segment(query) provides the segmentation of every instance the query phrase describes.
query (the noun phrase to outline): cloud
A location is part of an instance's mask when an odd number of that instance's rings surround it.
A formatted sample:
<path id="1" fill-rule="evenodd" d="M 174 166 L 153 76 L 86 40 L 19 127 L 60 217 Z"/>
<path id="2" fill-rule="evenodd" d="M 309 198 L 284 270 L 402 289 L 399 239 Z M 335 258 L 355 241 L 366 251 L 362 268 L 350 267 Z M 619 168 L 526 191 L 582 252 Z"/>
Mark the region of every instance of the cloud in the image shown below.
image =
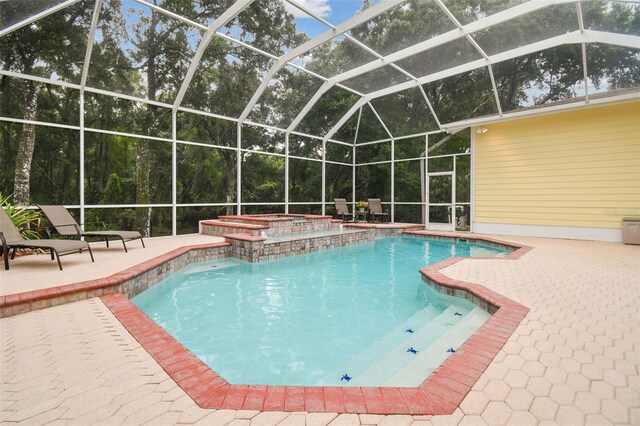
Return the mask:
<path id="1" fill-rule="evenodd" d="M 332 9 L 330 5 L 328 4 L 329 0 L 296 0 L 297 3 L 305 7 L 309 10 L 315 13 L 315 15 L 320 17 L 325 18 L 331 15 Z M 291 4 L 285 1 L 285 6 L 288 12 L 293 15 L 297 18 L 310 18 L 307 14 L 302 11 Z"/>

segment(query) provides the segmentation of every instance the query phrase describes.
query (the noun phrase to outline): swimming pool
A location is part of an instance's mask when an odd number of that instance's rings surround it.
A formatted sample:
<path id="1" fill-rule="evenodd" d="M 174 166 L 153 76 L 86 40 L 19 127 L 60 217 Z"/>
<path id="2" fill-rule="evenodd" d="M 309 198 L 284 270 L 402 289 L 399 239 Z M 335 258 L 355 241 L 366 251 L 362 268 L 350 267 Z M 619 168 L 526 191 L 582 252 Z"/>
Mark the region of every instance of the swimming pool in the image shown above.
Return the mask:
<path id="1" fill-rule="evenodd" d="M 215 371 L 231 383 L 281 385 L 414 386 L 424 379 L 423 373 L 432 371 L 490 316 L 468 301 L 439 294 L 421 282 L 417 269 L 453 256 L 496 256 L 506 252 L 488 245 L 399 237 L 379 239 L 373 242 L 258 263 L 227 259 L 192 264 L 131 300 L 135 304 Z"/>

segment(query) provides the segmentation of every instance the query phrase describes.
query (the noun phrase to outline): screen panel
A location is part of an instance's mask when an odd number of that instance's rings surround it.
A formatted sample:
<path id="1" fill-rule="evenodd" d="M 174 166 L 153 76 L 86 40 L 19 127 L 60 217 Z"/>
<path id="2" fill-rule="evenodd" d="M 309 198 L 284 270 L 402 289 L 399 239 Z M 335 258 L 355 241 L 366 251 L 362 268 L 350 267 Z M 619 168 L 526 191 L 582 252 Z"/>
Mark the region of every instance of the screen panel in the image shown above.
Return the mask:
<path id="1" fill-rule="evenodd" d="M 561 4 L 547 7 L 531 13 L 509 20 L 471 35 L 488 56 L 523 46 L 579 29 L 577 10 L 575 4 Z"/>
<path id="2" fill-rule="evenodd" d="M 391 163 L 384 164 L 366 165 L 356 167 L 356 201 L 361 200 L 365 201 L 369 198 L 380 198 L 384 202 L 390 202 L 391 192 Z"/>
<path id="3" fill-rule="evenodd" d="M 392 94 L 370 101 L 391 133 L 395 137 L 411 135 L 438 129 L 438 125 L 430 111 L 425 99 L 418 87 Z"/>
<path id="4" fill-rule="evenodd" d="M 438 6 L 435 2 L 420 0 L 410 0 L 392 8 L 371 20 L 356 27 L 350 32 L 354 37 L 384 56 L 457 28 L 454 24 Z"/>
<path id="5" fill-rule="evenodd" d="M 93 11 L 93 2 L 86 0 L 74 4 L 18 29 L 0 39 L 0 65 L 6 70 L 72 83 L 80 83 Z M 0 2 L 0 29 L 15 23 L 60 2 L 51 0 L 39 1 L 12 0 Z"/>
<path id="6" fill-rule="evenodd" d="M 142 148 L 149 152 L 149 164 L 171 164 L 171 143 L 121 136 L 87 132 L 85 136 L 85 203 L 90 204 L 138 204 L 137 195 L 138 189 L 138 167 L 136 159 Z M 172 194 L 171 175 L 162 167 L 150 167 L 149 186 L 149 203 L 158 204 L 171 203 Z"/>
<path id="7" fill-rule="evenodd" d="M 582 53 L 580 45 L 565 45 L 499 63 L 493 66 L 493 72 L 502 109 L 505 112 L 563 101 L 579 100 L 584 94 L 584 78 L 582 62 Z"/>
<path id="8" fill-rule="evenodd" d="M 199 221 L 216 219 L 222 215 L 231 215 L 235 214 L 235 206 L 186 206 L 182 207 L 178 206 L 176 211 L 177 235 L 199 233 Z"/>
<path id="9" fill-rule="evenodd" d="M 324 136 L 351 108 L 358 100 L 357 96 L 337 86 L 334 86 L 326 92 L 310 110 L 308 114 L 303 118 L 295 130 L 309 134 L 320 136 Z"/>
<path id="10" fill-rule="evenodd" d="M 303 160 L 291 158 L 289 160 L 289 202 L 322 202 L 322 162 Z"/>
<path id="11" fill-rule="evenodd" d="M 335 198 L 346 198 L 348 201 L 352 199 L 352 185 L 353 179 L 352 170 L 353 170 L 352 166 L 332 164 L 326 164 L 325 177 L 325 193 L 327 203 L 333 203 Z M 327 214 L 334 214 L 330 212 L 336 212 L 333 205 L 327 208 Z"/>
<path id="12" fill-rule="evenodd" d="M 269 82 L 265 91 L 251 111 L 248 116 L 248 120 L 282 128 L 287 128 L 316 93 L 323 84 L 322 80 L 295 67 L 285 66 L 279 70 Z"/>
<path id="13" fill-rule="evenodd" d="M 421 160 L 414 160 L 412 161 L 404 161 L 395 163 L 394 168 L 395 174 L 394 181 L 395 187 L 394 189 L 395 201 L 414 202 L 422 202 L 422 197 L 421 193 L 422 189 L 422 185 L 421 180 L 423 175 L 421 172 Z"/>
<path id="14" fill-rule="evenodd" d="M 481 68 L 422 85 L 425 92 L 431 101 L 433 108 L 441 123 L 448 123 L 481 116 L 497 114 L 498 110 L 488 68 Z"/>
<path id="15" fill-rule="evenodd" d="M 179 140 L 202 143 L 213 145 L 233 147 L 237 147 L 237 123 L 235 122 L 214 117 L 190 113 L 182 111 L 178 111 L 176 116 L 177 126 L 177 139 Z"/>
<path id="16" fill-rule="evenodd" d="M 152 100 L 160 100 L 172 104 L 183 81 L 202 36 L 202 31 L 141 4 L 136 2 L 120 2 L 116 0 L 104 0 L 95 36 L 87 83 L 88 86 Z"/>
<path id="17" fill-rule="evenodd" d="M 237 165 L 237 154 L 235 150 L 219 149 L 207 147 L 179 144 L 177 148 L 177 173 L 176 180 L 177 204 L 218 203 L 232 203 L 236 202 L 237 175 L 236 171 Z"/>
<path id="18" fill-rule="evenodd" d="M 239 117 L 261 83 L 264 76 L 273 65 L 274 61 L 268 57 L 255 52 L 238 44 L 216 37 L 210 43 L 205 50 L 183 99 L 182 105 L 199 110 L 235 118 Z"/>
<path id="19" fill-rule="evenodd" d="M 285 167 L 285 159 L 282 157 L 261 154 L 254 152 L 244 152 L 242 160 L 242 202 L 277 202 L 284 203 Z M 284 211 L 283 207 L 280 211 Z"/>

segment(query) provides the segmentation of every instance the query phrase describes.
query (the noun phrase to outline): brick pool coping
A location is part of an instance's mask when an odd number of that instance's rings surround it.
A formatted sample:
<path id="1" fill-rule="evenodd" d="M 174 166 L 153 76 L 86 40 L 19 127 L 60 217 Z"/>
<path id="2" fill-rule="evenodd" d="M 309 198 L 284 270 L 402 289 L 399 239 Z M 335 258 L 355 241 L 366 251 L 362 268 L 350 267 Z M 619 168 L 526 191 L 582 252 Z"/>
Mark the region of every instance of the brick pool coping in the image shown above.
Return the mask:
<path id="1" fill-rule="evenodd" d="M 245 385 L 230 384 L 182 345 L 121 294 L 110 294 L 100 297 L 104 303 L 129 332 L 183 390 L 202 408 L 221 409 L 299 412 L 297 411 L 341 413 L 436 415 L 450 414 L 457 408 L 476 382 L 528 313 L 528 308 L 481 285 L 449 278 L 440 271 L 466 258 L 452 258 L 419 270 L 427 283 L 448 294 L 463 291 L 488 303 L 494 312 L 484 325 L 466 341 L 417 387 L 329 387 Z M 490 260 L 503 259 L 518 259 L 533 248 L 489 238 L 454 234 L 435 233 L 422 231 L 409 231 L 409 235 L 451 239 L 462 239 L 511 247 L 515 251 L 502 258 L 485 258 Z"/>
<path id="2" fill-rule="evenodd" d="M 208 250 L 223 250 L 232 246 L 228 241 L 215 243 L 183 246 L 141 263 L 103 278 L 82 281 L 75 283 L 51 287 L 43 289 L 5 295 L 0 296 L 0 318 L 15 315 L 58 305 L 114 293 L 129 292 L 129 289 L 125 288 L 128 283 L 145 277 L 149 282 L 168 272 L 174 272 L 169 268 L 164 267 L 170 262 L 183 256 L 188 256 L 194 252 L 200 252 Z M 156 272 L 155 277 L 149 276 Z"/>

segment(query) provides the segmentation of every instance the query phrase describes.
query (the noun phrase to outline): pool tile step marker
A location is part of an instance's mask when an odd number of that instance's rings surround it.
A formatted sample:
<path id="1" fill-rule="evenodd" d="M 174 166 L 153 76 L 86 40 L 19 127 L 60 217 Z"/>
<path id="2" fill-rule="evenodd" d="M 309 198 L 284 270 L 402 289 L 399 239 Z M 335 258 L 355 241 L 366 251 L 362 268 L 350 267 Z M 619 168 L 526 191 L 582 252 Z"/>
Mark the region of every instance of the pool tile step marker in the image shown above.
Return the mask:
<path id="1" fill-rule="evenodd" d="M 417 355 L 408 363 L 398 370 L 384 382 L 384 386 L 419 386 L 425 378 L 430 375 L 452 354 L 446 351 L 453 345 L 457 347 L 461 346 L 468 338 L 476 330 L 486 322 L 486 313 L 479 308 L 476 308 L 462 317 L 454 316 L 454 322 L 451 328 L 447 329 L 428 345 L 423 347 Z M 448 310 L 442 315 L 449 314 L 456 309 L 452 305 L 451 309 Z"/>
<path id="2" fill-rule="evenodd" d="M 377 359 L 390 350 L 399 346 L 402 342 L 406 342 L 412 334 L 406 333 L 406 329 L 411 325 L 417 330 L 420 325 L 430 322 L 440 314 L 439 310 L 431 305 L 426 308 L 419 311 L 411 317 L 404 323 L 396 327 L 386 334 L 373 344 L 363 350 L 354 357 L 324 377 L 318 380 L 318 385 L 344 385 L 339 380 L 346 371 L 353 380 L 359 376 Z"/>
<path id="3" fill-rule="evenodd" d="M 418 386 L 441 362 L 447 358 L 446 347 L 441 349 L 440 353 L 435 353 L 431 346 L 440 340 L 439 347 L 450 343 L 440 341 L 441 337 L 451 331 L 451 327 L 456 326 L 461 320 L 453 315 L 455 311 L 460 310 L 459 306 L 451 305 L 427 324 L 419 329 L 414 334 L 405 335 L 406 339 L 399 345 L 389 348 L 385 354 L 379 357 L 348 384 L 352 386 L 393 385 L 388 382 L 402 371 L 406 371 L 412 365 L 415 369 L 413 375 L 403 375 L 396 378 L 394 385 L 404 379 L 409 379 L 409 384 L 401 384 L 405 386 Z M 435 357 L 439 360 L 433 366 L 429 360 Z M 470 316 L 469 323 L 474 319 Z M 409 351 L 412 347 L 416 352 Z M 463 322 L 463 326 L 467 323 Z"/>

